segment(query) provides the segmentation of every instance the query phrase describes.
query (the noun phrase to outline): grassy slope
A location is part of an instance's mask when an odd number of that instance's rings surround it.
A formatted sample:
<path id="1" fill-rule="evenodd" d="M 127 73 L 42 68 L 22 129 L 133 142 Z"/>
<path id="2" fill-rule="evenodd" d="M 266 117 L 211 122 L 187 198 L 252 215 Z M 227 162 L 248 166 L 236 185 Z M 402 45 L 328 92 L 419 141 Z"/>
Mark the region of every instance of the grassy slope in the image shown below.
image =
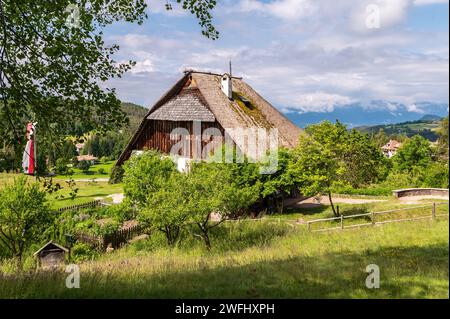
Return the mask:
<path id="1" fill-rule="evenodd" d="M 270 238 L 265 237 L 270 231 L 257 232 L 257 225 L 243 233 L 232 232 L 228 243 L 221 246 L 215 240 L 213 251 L 207 254 L 199 245 L 186 249 L 176 249 L 154 248 L 151 252 L 144 243 L 135 244 L 106 256 L 99 260 L 81 265 L 81 289 L 67 289 L 64 284 L 66 273 L 41 273 L 0 278 L 0 298 L 81 297 L 112 297 L 135 298 L 140 297 L 199 298 L 282 298 L 449 298 L 449 264 L 448 253 L 449 229 L 448 220 L 398 223 L 375 227 L 325 233 L 307 233 L 302 228 Z M 381 275 L 381 289 L 370 290 L 365 287 L 365 267 L 370 264 L 379 264 Z M 266 238 L 266 245 L 251 244 L 253 237 L 258 237 L 257 243 Z M 148 250 L 143 250 L 138 247 L 143 245 Z"/>
<path id="2" fill-rule="evenodd" d="M 51 208 L 57 208 L 85 203 L 93 200 L 97 197 L 105 197 L 108 195 L 116 193 L 122 193 L 123 189 L 122 184 L 114 184 L 112 185 L 107 182 L 96 181 L 90 182 L 75 181 L 75 188 L 79 188 L 76 198 L 73 200 L 69 198 L 69 194 L 70 190 L 65 181 L 65 179 L 59 178 L 54 178 L 53 183 L 60 183 L 63 189 L 48 197 Z M 23 174 L 0 173 L 0 189 L 5 185 L 13 182 L 14 178 L 17 178 Z M 34 177 L 27 176 L 30 182 L 34 182 Z"/>
<path id="3" fill-rule="evenodd" d="M 448 205 L 443 205 L 440 203 L 448 203 L 448 201 L 437 199 L 424 199 L 420 200 L 415 204 L 406 204 L 400 200 L 392 197 L 379 196 L 381 197 L 371 197 L 368 199 L 379 199 L 383 201 L 360 204 L 334 203 L 339 207 L 339 211 L 345 216 L 349 215 L 362 214 L 372 212 L 379 212 L 389 210 L 418 207 L 429 206 L 429 210 L 421 210 L 419 216 L 431 215 L 431 207 L 433 202 L 437 203 L 437 213 L 449 213 Z M 287 208 L 283 214 L 276 214 L 268 216 L 270 218 L 277 218 L 293 220 L 302 219 L 305 221 L 317 219 L 334 217 L 331 206 L 330 205 L 316 206 L 317 207 L 297 208 Z M 399 217 L 401 214 L 395 212 L 395 216 Z M 359 198 L 356 196 L 349 196 L 348 198 Z M 389 215 L 389 217 L 393 217 L 394 213 Z"/>
<path id="4" fill-rule="evenodd" d="M 110 162 L 96 164 L 91 166 L 87 174 L 86 174 L 81 170 L 77 168 L 72 168 L 73 172 L 74 172 L 73 176 L 72 176 L 74 180 L 81 179 L 107 178 L 109 178 L 112 168 L 115 162 L 116 161 L 108 161 Z M 54 178 L 61 179 L 67 179 L 67 176 L 63 175 L 58 175 Z M 97 171 L 101 168 L 105 171 L 102 175 Z"/>

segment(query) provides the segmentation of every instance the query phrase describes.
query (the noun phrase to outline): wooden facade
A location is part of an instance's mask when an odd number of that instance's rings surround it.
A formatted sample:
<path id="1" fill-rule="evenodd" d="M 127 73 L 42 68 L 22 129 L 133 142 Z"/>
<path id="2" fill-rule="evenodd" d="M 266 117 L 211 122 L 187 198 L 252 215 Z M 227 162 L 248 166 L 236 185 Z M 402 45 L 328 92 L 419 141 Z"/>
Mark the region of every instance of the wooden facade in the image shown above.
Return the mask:
<path id="1" fill-rule="evenodd" d="M 211 122 L 177 121 L 147 120 L 142 133 L 137 140 L 134 146 L 134 149 L 154 149 L 158 150 L 164 154 L 170 154 L 172 150 L 177 143 L 185 141 L 183 147 L 179 148 L 177 155 L 189 158 L 195 158 L 196 148 L 201 140 L 201 150 L 203 150 L 207 144 L 213 142 L 213 137 L 211 136 L 206 137 L 205 135 L 211 135 L 212 130 L 205 131 L 208 129 L 217 129 L 216 133 L 220 133 L 219 137 L 222 137 L 225 131 L 217 121 Z M 198 129 L 194 129 L 194 125 L 198 125 Z M 184 131 L 189 134 L 184 134 L 180 129 Z"/>

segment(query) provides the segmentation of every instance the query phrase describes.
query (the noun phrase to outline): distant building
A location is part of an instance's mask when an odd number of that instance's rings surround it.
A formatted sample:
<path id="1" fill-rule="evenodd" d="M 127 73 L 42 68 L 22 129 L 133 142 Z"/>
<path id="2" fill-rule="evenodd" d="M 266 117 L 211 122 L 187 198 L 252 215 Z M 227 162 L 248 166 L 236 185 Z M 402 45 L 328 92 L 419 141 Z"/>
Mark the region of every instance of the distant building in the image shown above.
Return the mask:
<path id="1" fill-rule="evenodd" d="M 77 156 L 77 161 L 88 161 L 92 163 L 90 164 L 95 164 L 95 163 L 98 159 L 99 158 L 92 155 L 88 154 L 89 155 L 81 155 Z"/>
<path id="2" fill-rule="evenodd" d="M 393 157 L 396 153 L 399 148 L 400 148 L 402 144 L 398 141 L 394 140 L 390 140 L 388 143 L 383 146 L 382 145 L 382 150 L 383 154 L 389 158 Z"/>
<path id="3" fill-rule="evenodd" d="M 81 154 L 81 150 L 84 148 L 85 144 L 83 143 L 78 143 L 76 144 L 75 145 L 78 156 L 79 155 Z"/>

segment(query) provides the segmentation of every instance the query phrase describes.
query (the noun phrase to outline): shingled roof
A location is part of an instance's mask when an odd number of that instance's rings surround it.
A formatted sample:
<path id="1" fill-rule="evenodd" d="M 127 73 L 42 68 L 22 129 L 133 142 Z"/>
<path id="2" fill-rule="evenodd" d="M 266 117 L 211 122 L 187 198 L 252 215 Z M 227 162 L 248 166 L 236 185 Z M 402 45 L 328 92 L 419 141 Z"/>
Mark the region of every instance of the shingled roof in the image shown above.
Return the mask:
<path id="1" fill-rule="evenodd" d="M 221 90 L 221 79 L 222 75 L 218 74 L 194 71 L 185 71 L 184 76 L 168 91 L 161 97 L 149 111 L 117 162 L 119 166 L 122 163 L 144 128 L 147 119 L 173 121 L 199 121 L 212 122 L 217 120 L 227 133 L 237 128 L 258 128 L 269 129 L 274 128 L 278 129 L 278 145 L 284 147 L 291 148 L 297 145 L 302 130 L 290 121 L 259 94 L 241 78 L 232 77 L 233 93 L 233 100 L 229 99 Z"/>
<path id="2" fill-rule="evenodd" d="M 198 88 L 192 87 L 185 87 L 180 92 L 180 93 L 174 96 L 167 102 L 159 108 L 150 113 L 147 117 L 147 119 L 157 120 L 180 121 L 191 121 L 214 122 L 215 118 L 214 114 L 208 109 L 204 100 Z"/>

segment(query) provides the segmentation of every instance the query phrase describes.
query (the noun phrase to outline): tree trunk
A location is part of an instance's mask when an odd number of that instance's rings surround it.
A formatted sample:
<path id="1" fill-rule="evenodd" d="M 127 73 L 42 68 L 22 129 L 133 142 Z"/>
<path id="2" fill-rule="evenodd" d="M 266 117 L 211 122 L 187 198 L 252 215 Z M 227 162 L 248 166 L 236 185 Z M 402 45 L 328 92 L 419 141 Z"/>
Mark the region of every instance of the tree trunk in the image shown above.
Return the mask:
<path id="1" fill-rule="evenodd" d="M 329 199 L 332 209 L 333 213 L 335 217 L 339 217 L 334 206 L 332 199 L 331 193 L 329 190 L 328 195 Z"/>

